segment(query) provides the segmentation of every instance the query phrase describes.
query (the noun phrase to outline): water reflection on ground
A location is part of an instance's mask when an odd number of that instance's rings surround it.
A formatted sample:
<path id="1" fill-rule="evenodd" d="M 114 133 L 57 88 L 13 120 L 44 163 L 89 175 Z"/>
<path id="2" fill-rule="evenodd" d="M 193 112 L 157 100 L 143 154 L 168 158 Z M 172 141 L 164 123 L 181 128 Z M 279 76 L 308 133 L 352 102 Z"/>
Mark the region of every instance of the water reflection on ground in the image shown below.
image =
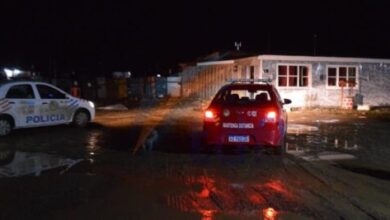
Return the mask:
<path id="1" fill-rule="evenodd" d="M 361 123 L 339 124 L 339 120 L 333 119 L 335 120 L 318 120 L 313 124 L 308 125 L 306 124 L 297 124 L 293 123 L 288 125 L 288 134 L 286 148 L 287 153 L 291 154 L 309 161 L 324 160 L 336 160 L 355 159 L 353 152 L 359 150 L 359 145 L 358 141 L 359 129 L 365 125 Z"/>
<path id="2" fill-rule="evenodd" d="M 6 150 L 0 152 L 0 178 L 11 177 L 16 177 L 25 176 L 29 175 L 40 176 L 42 172 L 50 170 L 57 168 L 61 168 L 58 172 L 62 174 L 74 166 L 82 161 L 82 159 L 72 159 L 64 158 L 59 156 L 42 153 L 33 153 L 27 152 Z"/>
<path id="3" fill-rule="evenodd" d="M 246 219 L 275 219 L 280 207 L 286 209 L 281 211 L 293 211 L 298 205 L 298 199 L 290 192 L 282 181 L 277 179 L 272 179 L 266 182 L 258 183 L 235 183 L 221 177 L 213 177 L 202 175 L 204 176 L 188 176 L 184 178 L 184 182 L 185 188 L 184 192 L 180 194 L 176 193 L 166 195 L 167 205 L 172 208 L 178 209 L 185 212 L 194 212 L 200 214 L 202 220 L 210 220 L 217 219 L 221 215 L 234 216 Z"/>
<path id="4" fill-rule="evenodd" d="M 101 130 L 93 130 L 86 136 L 85 145 L 87 155 L 86 156 L 86 160 L 91 164 L 95 163 L 95 157 L 102 152 L 101 141 L 102 141 L 103 131 Z"/>

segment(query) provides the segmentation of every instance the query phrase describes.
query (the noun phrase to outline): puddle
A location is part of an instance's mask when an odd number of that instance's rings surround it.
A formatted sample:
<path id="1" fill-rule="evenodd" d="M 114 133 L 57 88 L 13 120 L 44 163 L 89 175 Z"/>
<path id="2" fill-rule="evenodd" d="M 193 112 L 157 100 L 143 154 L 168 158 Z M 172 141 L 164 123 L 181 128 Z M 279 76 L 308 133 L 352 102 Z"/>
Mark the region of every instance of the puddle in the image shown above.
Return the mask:
<path id="1" fill-rule="evenodd" d="M 328 123 L 328 124 L 332 123 L 336 123 L 340 121 L 339 119 L 328 119 L 326 120 L 316 120 L 317 123 Z"/>
<path id="2" fill-rule="evenodd" d="M 301 134 L 305 133 L 314 132 L 319 130 L 319 128 L 315 126 L 306 125 L 302 124 L 288 124 L 287 133 L 290 134 Z"/>
<path id="3" fill-rule="evenodd" d="M 350 166 L 339 164 L 333 166 L 335 166 L 335 167 L 350 171 L 351 172 L 357 173 L 369 176 L 380 179 L 389 181 L 390 179 L 390 172 L 388 171 L 383 170 L 373 169 L 362 167 Z"/>
<path id="4" fill-rule="evenodd" d="M 0 170 L 0 178 L 13 177 L 17 177 L 29 175 L 40 176 L 42 172 L 50 170 L 57 168 L 63 168 L 59 171 L 60 175 L 64 173 L 74 166 L 82 161 L 82 159 L 73 159 L 63 158 L 59 156 L 41 153 L 33 153 L 17 151 L 2 151 L 0 154 L 1 155 Z"/>
<path id="5" fill-rule="evenodd" d="M 129 127 L 106 128 L 94 134 L 89 136 L 86 141 L 88 151 L 91 152 L 101 151 L 105 149 L 110 149 L 119 151 L 128 152 L 134 147 L 140 134 L 142 127 L 140 126 L 133 126 Z"/>
<path id="6" fill-rule="evenodd" d="M 227 215 L 230 216 L 239 216 L 239 219 L 271 219 L 265 217 L 276 217 L 278 212 L 289 213 L 293 213 L 299 205 L 296 197 L 287 187 L 283 181 L 277 179 L 273 179 L 260 183 L 231 183 L 228 179 L 212 177 L 201 175 L 203 176 L 188 176 L 183 179 L 182 189 L 183 193 L 174 193 L 166 195 L 166 203 L 170 208 L 179 209 L 180 211 L 198 213 L 202 219 L 207 220 L 219 219 L 218 217 Z"/>
<path id="7" fill-rule="evenodd" d="M 357 157 L 355 153 L 362 149 L 360 141 L 364 141 L 361 135 L 363 128 L 365 128 L 365 124 L 359 123 L 341 123 L 336 119 L 331 119 L 329 120 L 316 120 L 317 124 L 316 125 L 293 124 L 289 124 L 286 146 L 286 151 L 290 154 L 308 161 L 322 161 L 345 160 L 356 159 Z"/>
<path id="8" fill-rule="evenodd" d="M 103 131 L 101 130 L 95 130 L 97 131 L 90 132 L 88 136 L 86 137 L 85 144 L 87 154 L 86 156 L 86 160 L 91 164 L 95 163 L 95 157 L 102 153 L 102 149 L 103 151 L 100 141 L 101 140 L 103 135 Z"/>
<path id="9" fill-rule="evenodd" d="M 329 161 L 342 160 L 346 160 L 355 159 L 356 157 L 350 154 L 341 153 L 337 152 L 330 152 L 324 151 L 326 152 L 321 152 L 317 154 L 300 156 L 302 157 L 301 158 L 307 161 Z"/>

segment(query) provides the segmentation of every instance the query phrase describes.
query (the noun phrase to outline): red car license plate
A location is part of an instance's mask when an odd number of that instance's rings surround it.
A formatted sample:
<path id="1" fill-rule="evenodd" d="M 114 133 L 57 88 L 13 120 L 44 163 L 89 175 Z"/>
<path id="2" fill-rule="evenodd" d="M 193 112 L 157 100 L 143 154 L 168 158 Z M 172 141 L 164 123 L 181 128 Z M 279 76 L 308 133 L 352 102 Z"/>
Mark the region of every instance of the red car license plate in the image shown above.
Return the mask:
<path id="1" fill-rule="evenodd" d="M 229 136 L 228 139 L 229 142 L 236 143 L 249 143 L 250 139 L 249 136 Z"/>

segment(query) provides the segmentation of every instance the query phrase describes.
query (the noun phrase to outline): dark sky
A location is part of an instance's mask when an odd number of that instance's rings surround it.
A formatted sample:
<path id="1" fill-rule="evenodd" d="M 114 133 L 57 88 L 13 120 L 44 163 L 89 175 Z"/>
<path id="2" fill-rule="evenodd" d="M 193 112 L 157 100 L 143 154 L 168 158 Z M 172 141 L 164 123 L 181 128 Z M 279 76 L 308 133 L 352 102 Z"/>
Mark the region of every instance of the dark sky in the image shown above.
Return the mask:
<path id="1" fill-rule="evenodd" d="M 131 70 L 136 74 L 150 73 L 166 70 L 180 62 L 191 61 L 198 57 L 217 50 L 233 49 L 234 41 L 243 41 L 243 50 L 263 54 L 295 54 L 312 55 L 314 46 L 313 35 L 317 34 L 317 55 L 331 56 L 381 57 L 390 59 L 390 4 L 385 1 L 271 1 L 254 1 L 250 3 L 243 1 L 212 3 L 208 1 L 179 1 L 175 2 L 163 1 L 150 2 L 144 1 L 134 1 L 97 3 L 97 1 L 80 1 L 73 3 L 69 1 L 31 1 L 27 5 L 5 0 L 0 3 L 1 14 L 0 49 L 0 66 L 28 68 L 32 67 L 44 71 L 55 70 L 59 72 L 69 71 L 108 72 L 115 70 Z"/>

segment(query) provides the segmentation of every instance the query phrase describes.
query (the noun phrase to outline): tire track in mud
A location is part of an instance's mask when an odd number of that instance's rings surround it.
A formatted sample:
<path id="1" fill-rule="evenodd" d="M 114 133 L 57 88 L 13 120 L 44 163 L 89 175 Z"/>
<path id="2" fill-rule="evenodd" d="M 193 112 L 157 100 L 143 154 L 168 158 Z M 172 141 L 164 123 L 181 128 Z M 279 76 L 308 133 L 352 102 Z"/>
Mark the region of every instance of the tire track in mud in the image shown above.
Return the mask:
<path id="1" fill-rule="evenodd" d="M 315 212 L 307 206 L 299 199 L 299 195 L 296 191 L 292 190 L 296 184 L 291 180 L 297 176 L 295 175 L 290 175 L 290 171 L 288 166 L 286 166 L 286 161 L 291 161 L 287 163 L 292 163 L 291 160 L 284 156 L 283 157 L 271 155 L 271 160 L 281 161 L 282 169 L 278 175 L 284 176 L 279 183 L 284 185 L 284 190 L 283 192 L 283 188 L 279 189 L 278 182 L 276 182 L 276 185 L 265 184 L 265 186 L 259 187 L 252 187 L 253 191 L 257 192 L 265 200 L 269 207 L 272 207 L 281 212 L 289 212 L 305 216 L 310 218 L 317 219 L 322 219 L 322 215 Z M 292 176 L 289 178 L 285 178 L 287 174 Z M 276 189 L 273 191 L 265 188 Z"/>
<path id="2" fill-rule="evenodd" d="M 284 158 L 283 165 L 285 171 L 289 178 L 293 179 L 298 177 L 299 176 L 302 181 L 304 176 L 305 175 L 306 175 L 310 178 L 314 179 L 314 180 L 323 185 L 324 185 L 328 186 L 329 184 L 323 179 L 315 175 L 314 175 L 302 166 L 297 159 L 289 157 Z M 290 181 L 290 183 L 292 183 L 296 185 L 295 187 L 300 189 L 301 190 L 305 190 L 310 193 L 318 197 L 327 201 L 327 199 L 309 188 L 307 188 L 308 184 L 305 182 L 294 182 Z M 299 171 L 300 173 L 301 171 L 304 175 L 300 175 Z M 286 165 L 288 164 L 289 166 Z"/>
<path id="3" fill-rule="evenodd" d="M 377 213 L 373 213 L 369 212 L 374 210 L 366 210 L 358 201 L 340 190 L 338 190 L 330 184 L 328 184 L 328 186 L 332 191 L 333 192 L 340 197 L 349 202 L 349 204 L 356 208 L 358 210 L 365 214 L 367 216 L 373 219 L 382 219 L 385 217 L 383 216 L 379 216 L 379 214 Z M 329 176 L 327 177 L 331 178 L 337 182 L 335 183 L 340 183 L 349 187 L 352 187 L 351 184 L 350 184 L 339 178 L 338 178 L 334 175 L 332 176 L 328 174 L 330 173 L 326 173 L 319 169 L 314 166 L 310 167 L 320 173 L 320 172 L 325 176 Z M 303 168 L 306 169 L 308 168 Z"/>
<path id="4" fill-rule="evenodd" d="M 304 190 L 316 197 L 329 209 L 330 209 L 332 213 L 337 213 L 338 218 L 349 219 L 349 217 L 344 217 L 347 215 L 351 215 L 352 212 L 355 217 L 358 215 L 360 217 L 365 216 L 365 218 L 376 219 L 382 219 L 386 218 L 378 213 L 373 213 L 366 209 L 355 199 L 354 199 L 346 193 L 342 192 L 340 187 L 333 186 L 339 183 L 343 184 L 347 186 L 351 186 L 351 184 L 346 182 L 342 179 L 332 176 L 320 169 L 315 166 L 314 167 L 314 163 L 310 163 L 306 161 L 304 163 L 309 165 L 310 167 L 304 165 L 300 163 L 300 159 L 293 159 L 289 158 L 289 163 L 297 167 L 306 174 L 312 178 L 318 181 L 327 191 L 323 192 L 329 195 L 328 197 L 320 193 L 318 189 L 316 190 L 309 186 L 304 188 Z M 346 204 L 338 204 L 345 207 L 348 206 L 352 207 L 356 210 L 340 210 L 339 206 L 337 210 L 334 203 L 335 199 L 338 203 L 342 202 L 346 202 Z M 290 176 L 297 175 L 296 173 L 291 173 L 288 168 L 287 170 Z M 325 180 L 326 177 L 333 179 Z M 351 211 L 348 213 L 344 212 L 346 211 Z M 337 197 L 336 198 L 332 200 L 333 197 Z M 318 175 L 321 174 L 322 176 Z"/>
<path id="5" fill-rule="evenodd" d="M 300 163 L 299 159 L 291 158 L 286 159 L 289 164 L 294 166 L 296 167 L 291 169 L 296 169 L 299 171 L 298 172 L 302 172 L 308 176 L 310 178 L 312 178 L 320 184 L 326 187 L 330 187 L 330 185 L 327 181 L 320 177 L 316 175 L 315 175 L 307 169 Z M 335 209 L 329 204 L 333 204 L 330 201 L 330 200 L 321 194 L 316 192 L 315 190 L 311 188 L 309 184 L 306 183 L 304 188 L 299 188 L 308 192 L 319 199 L 321 201 L 322 205 L 326 205 L 327 209 L 331 209 L 331 213 L 336 213 L 338 218 L 343 218 L 341 213 Z M 294 172 L 290 171 L 291 168 L 289 169 L 286 168 L 287 173 L 291 176 L 297 176 L 297 172 Z M 304 199 L 303 196 L 302 199 Z"/>

